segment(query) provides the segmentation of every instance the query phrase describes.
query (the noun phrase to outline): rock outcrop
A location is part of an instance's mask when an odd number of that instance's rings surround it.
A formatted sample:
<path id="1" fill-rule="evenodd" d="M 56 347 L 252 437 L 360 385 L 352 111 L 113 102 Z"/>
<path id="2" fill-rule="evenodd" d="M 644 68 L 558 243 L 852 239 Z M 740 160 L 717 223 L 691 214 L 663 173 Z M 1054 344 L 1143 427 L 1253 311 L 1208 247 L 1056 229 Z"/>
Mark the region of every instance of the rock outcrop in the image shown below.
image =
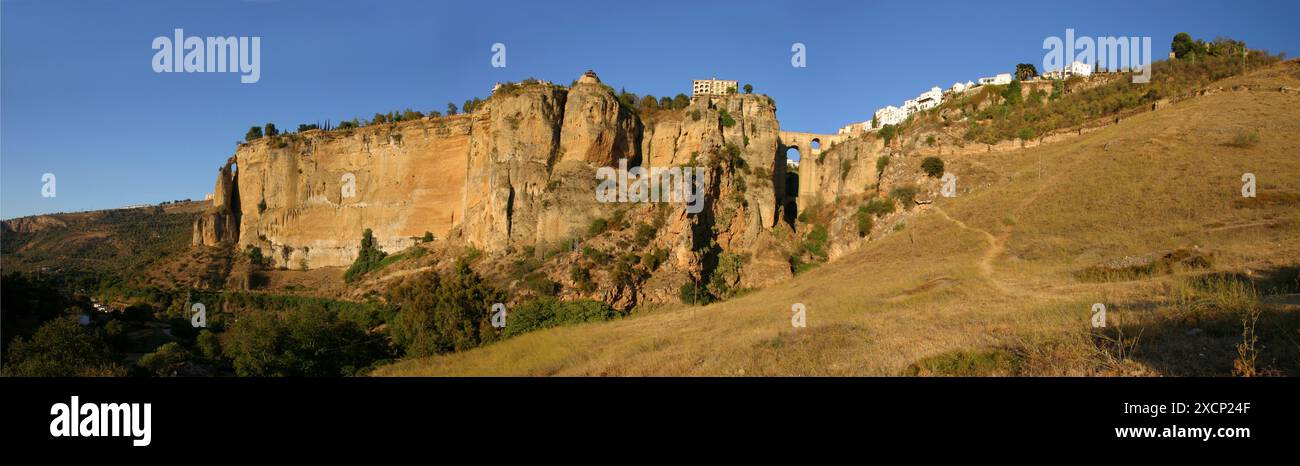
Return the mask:
<path id="1" fill-rule="evenodd" d="M 773 231 L 790 228 L 782 222 L 785 156 L 778 153 L 779 126 L 772 100 L 762 95 L 738 95 L 696 99 L 687 109 L 661 110 L 645 116 L 622 104 L 609 87 L 589 79 L 570 88 L 540 83 L 502 87 L 473 113 L 327 131 L 315 130 L 264 138 L 242 145 L 219 172 L 212 207 L 194 223 L 194 244 L 238 248 L 259 247 L 275 266 L 296 269 L 349 265 L 356 259 L 362 230 L 371 228 L 380 248 L 393 253 L 418 243 L 427 231 L 441 241 L 460 242 L 491 254 L 562 247 L 580 239 L 616 252 L 670 251 L 664 266 L 651 267 L 636 280 L 594 274 L 605 289 L 589 291 L 589 296 L 623 304 L 674 299 L 683 282 L 713 282 L 731 289 L 755 288 L 789 277 L 788 246 Z M 595 196 L 598 167 L 618 167 L 620 162 L 643 167 L 705 166 L 703 212 L 687 212 L 685 204 L 600 203 Z M 654 236 L 632 245 L 612 232 L 605 241 L 587 234 L 593 220 L 615 217 L 631 219 L 609 228 L 631 230 L 656 218 Z M 550 269 L 552 278 L 564 284 L 567 275 L 558 265 Z M 721 262 L 725 277 L 714 278 Z"/>

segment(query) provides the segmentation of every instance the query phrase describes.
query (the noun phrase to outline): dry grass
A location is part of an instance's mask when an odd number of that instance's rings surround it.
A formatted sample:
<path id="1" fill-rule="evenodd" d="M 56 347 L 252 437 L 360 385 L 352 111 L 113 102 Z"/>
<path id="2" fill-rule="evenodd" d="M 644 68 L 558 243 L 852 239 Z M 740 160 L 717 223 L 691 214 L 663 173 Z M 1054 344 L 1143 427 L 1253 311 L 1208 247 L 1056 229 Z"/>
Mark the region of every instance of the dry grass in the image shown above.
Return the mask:
<path id="1" fill-rule="evenodd" d="M 1226 375 L 1297 374 L 1300 370 L 1300 312 L 1295 305 L 1262 305 L 1253 283 L 1289 276 L 1300 261 L 1300 210 L 1292 203 L 1267 201 L 1300 197 L 1300 120 L 1295 119 L 1300 96 L 1275 92 L 1223 92 L 1195 98 L 1068 141 L 1030 149 L 944 159 L 972 191 L 916 210 L 904 229 L 886 235 L 841 258 L 781 284 L 707 307 L 670 306 L 618 321 L 538 331 L 465 353 L 402 361 L 375 371 L 377 375 Z M 1079 281 L 1076 272 L 1128 256 L 1155 256 L 1179 249 L 1214 259 L 1202 267 L 1179 267 L 1120 280 Z M 1247 127 L 1259 132 L 1259 141 L 1246 149 L 1226 148 L 1222 142 Z M 1260 198 L 1243 200 L 1239 194 L 1244 171 L 1258 175 Z M 1107 303 L 1108 326 L 1097 330 L 1088 325 L 1092 303 Z M 789 316 L 794 302 L 806 305 L 808 328 L 791 328 Z M 1278 79 L 1296 80 L 1292 72 L 1240 77 L 1276 86 Z M 1242 274 L 1246 281 L 1209 274 L 1210 270 Z"/>

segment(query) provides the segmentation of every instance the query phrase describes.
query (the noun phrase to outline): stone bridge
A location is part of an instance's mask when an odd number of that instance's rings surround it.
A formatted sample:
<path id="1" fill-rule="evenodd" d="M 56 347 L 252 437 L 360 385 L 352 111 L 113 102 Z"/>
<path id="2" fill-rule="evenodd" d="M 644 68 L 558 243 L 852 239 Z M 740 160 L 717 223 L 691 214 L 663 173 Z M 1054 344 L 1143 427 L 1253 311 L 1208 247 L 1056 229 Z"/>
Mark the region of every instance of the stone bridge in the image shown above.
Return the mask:
<path id="1" fill-rule="evenodd" d="M 850 135 L 840 134 L 823 134 L 789 131 L 779 131 L 778 153 L 785 155 L 791 147 L 797 149 L 800 155 L 799 168 L 797 201 L 799 206 L 807 205 L 818 198 L 819 184 L 818 168 L 817 160 L 820 153 L 835 144 L 847 139 Z M 788 197 L 794 193 L 787 193 Z"/>

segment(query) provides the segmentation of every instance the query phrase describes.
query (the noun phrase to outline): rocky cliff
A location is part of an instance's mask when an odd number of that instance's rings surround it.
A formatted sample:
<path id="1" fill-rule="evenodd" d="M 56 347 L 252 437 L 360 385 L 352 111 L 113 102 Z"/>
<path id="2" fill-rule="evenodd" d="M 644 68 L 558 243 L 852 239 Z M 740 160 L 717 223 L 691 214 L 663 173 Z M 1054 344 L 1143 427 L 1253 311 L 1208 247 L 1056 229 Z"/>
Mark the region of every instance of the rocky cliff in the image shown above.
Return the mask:
<path id="1" fill-rule="evenodd" d="M 641 265 L 636 277 L 598 271 L 602 265 L 573 254 L 558 258 L 548 273 L 561 284 L 571 284 L 563 267 L 582 263 L 596 271 L 592 277 L 599 286 L 582 294 L 625 304 L 673 299 L 683 282 L 715 282 L 731 289 L 758 287 L 790 276 L 786 249 L 777 230 L 790 228 L 780 220 L 784 181 L 784 154 L 780 154 L 774 102 L 762 95 L 738 95 L 696 99 L 687 109 L 661 110 L 645 116 L 622 104 L 609 87 L 598 83 L 575 83 L 572 88 L 538 83 L 503 87 L 473 113 L 328 131 L 314 130 L 259 139 L 241 146 L 218 174 L 212 207 L 195 222 L 193 242 L 198 245 L 261 249 L 276 266 L 294 269 L 349 265 L 357 258 L 361 231 L 370 228 L 382 249 L 391 253 L 416 245 L 427 231 L 443 243 L 463 243 L 491 254 L 562 247 L 577 242 L 616 253 L 668 250 L 666 264 Z M 704 211 L 689 214 L 684 204 L 600 203 L 595 196 L 598 167 L 617 167 L 622 159 L 630 166 L 657 167 L 704 166 Z M 653 223 L 653 234 L 630 242 L 633 230 Z M 593 220 L 621 219 L 604 231 L 592 231 Z M 725 277 L 714 277 L 721 263 Z"/>

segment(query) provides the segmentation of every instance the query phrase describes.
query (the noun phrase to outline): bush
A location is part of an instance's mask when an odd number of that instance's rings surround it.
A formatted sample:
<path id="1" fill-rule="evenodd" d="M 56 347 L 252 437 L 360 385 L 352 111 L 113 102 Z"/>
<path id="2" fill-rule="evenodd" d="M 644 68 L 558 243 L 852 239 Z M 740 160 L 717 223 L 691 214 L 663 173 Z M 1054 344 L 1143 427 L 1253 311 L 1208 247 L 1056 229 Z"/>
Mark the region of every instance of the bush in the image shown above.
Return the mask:
<path id="1" fill-rule="evenodd" d="M 554 327 L 589 322 L 598 322 L 615 318 L 619 314 L 605 302 L 590 300 L 560 301 L 553 298 L 544 298 L 522 304 L 508 315 L 503 336 L 510 337 L 537 330 Z"/>
<path id="2" fill-rule="evenodd" d="M 496 340 L 498 331 L 490 325 L 491 307 L 496 303 L 505 302 L 505 295 L 488 284 L 462 260 L 457 263 L 454 270 L 444 275 L 430 272 L 405 282 L 389 290 L 386 300 L 397 307 L 398 311 L 390 327 L 393 342 L 405 351 L 405 355 L 416 357 L 469 349 Z"/>
<path id="3" fill-rule="evenodd" d="M 720 124 L 724 127 L 730 127 L 735 126 L 736 122 L 732 116 L 724 109 L 719 109 L 719 120 Z"/>
<path id="4" fill-rule="evenodd" d="M 589 226 L 588 231 L 588 235 L 593 237 L 598 235 L 602 233 L 607 229 L 609 225 L 607 220 L 603 218 L 595 218 Z"/>
<path id="5" fill-rule="evenodd" d="M 263 137 L 263 131 L 261 127 L 257 126 L 252 126 L 246 133 L 245 137 L 245 141 L 250 142 L 254 140 L 259 139 Z"/>
<path id="6" fill-rule="evenodd" d="M 113 361 L 110 347 L 98 332 L 80 326 L 75 317 L 60 317 L 43 323 L 29 339 L 19 336 L 6 346 L 5 362 L 3 376 L 32 377 L 65 377 L 118 376 L 125 375 L 125 370 Z"/>
<path id="7" fill-rule="evenodd" d="M 931 156 L 924 159 L 921 165 L 922 170 L 929 176 L 933 178 L 937 178 L 943 175 L 945 168 L 944 162 L 938 157 Z"/>
<path id="8" fill-rule="evenodd" d="M 856 219 L 857 232 L 860 237 L 864 237 L 868 235 L 873 225 L 873 215 L 867 211 L 866 206 L 860 206 L 855 215 Z"/>
<path id="9" fill-rule="evenodd" d="M 682 303 L 689 305 L 706 305 L 712 302 L 712 297 L 706 287 L 698 284 L 692 281 L 686 281 L 679 289 L 679 298 Z"/>
<path id="10" fill-rule="evenodd" d="M 883 173 L 885 169 L 889 163 L 889 156 L 880 156 L 876 162 L 876 170 L 878 175 Z"/>
<path id="11" fill-rule="evenodd" d="M 153 352 L 142 356 L 137 362 L 137 366 L 152 375 L 160 377 L 176 376 L 180 367 L 194 359 L 194 354 L 176 342 L 169 342 L 159 347 Z"/>
<path id="12" fill-rule="evenodd" d="M 918 194 L 918 188 L 914 185 L 906 185 L 893 188 L 888 196 L 902 204 L 904 208 L 909 210 L 914 203 L 916 195 Z"/>
<path id="13" fill-rule="evenodd" d="M 872 198 L 864 205 L 859 208 L 860 211 L 864 211 L 876 217 L 880 217 L 894 212 L 895 208 L 895 203 L 891 200 L 879 198 Z"/>
<path id="14" fill-rule="evenodd" d="M 376 362 L 391 356 L 381 336 L 368 334 L 359 324 L 350 320 L 341 319 L 338 314 L 318 304 L 312 303 L 282 311 L 264 311 L 248 313 L 221 335 L 220 345 L 239 376 L 346 376 L 359 375 Z"/>
<path id="15" fill-rule="evenodd" d="M 577 290 L 585 293 L 593 291 L 595 289 L 595 285 L 591 278 L 589 270 L 576 263 L 571 265 L 570 270 L 570 278 L 575 284 Z"/>
<path id="16" fill-rule="evenodd" d="M 1257 132 L 1246 130 L 1238 130 L 1234 135 L 1232 140 L 1227 145 L 1238 148 L 1247 148 L 1256 145 L 1261 140 Z"/>
<path id="17" fill-rule="evenodd" d="M 360 251 L 357 258 L 345 273 L 344 277 L 346 282 L 352 282 L 363 275 L 373 270 L 381 268 L 382 262 L 387 254 L 381 250 L 376 246 L 372 231 L 368 228 L 363 231 L 362 239 L 360 245 Z"/>

